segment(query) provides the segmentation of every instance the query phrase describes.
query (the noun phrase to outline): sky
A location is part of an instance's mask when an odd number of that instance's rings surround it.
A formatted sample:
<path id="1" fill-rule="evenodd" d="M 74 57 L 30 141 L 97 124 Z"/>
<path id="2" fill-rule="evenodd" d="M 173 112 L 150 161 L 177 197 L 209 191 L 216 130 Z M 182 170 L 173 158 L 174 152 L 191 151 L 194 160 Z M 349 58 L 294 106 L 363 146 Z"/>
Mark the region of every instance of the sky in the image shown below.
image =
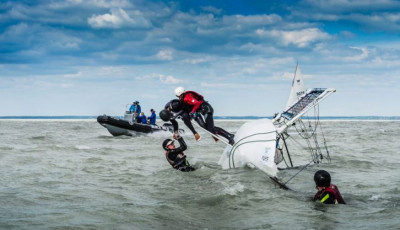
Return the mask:
<path id="1" fill-rule="evenodd" d="M 179 86 L 201 93 L 213 107 L 215 116 L 271 116 L 284 108 L 288 99 L 293 75 L 298 62 L 307 88 L 335 88 L 337 91 L 320 104 L 320 116 L 400 116 L 398 97 L 400 82 L 400 1 L 396 0 L 221 0 L 166 0 L 23 0 L 15 1 L 1 0 L 0 8 L 0 116 L 16 116 L 109 115 L 120 116 L 133 101 L 139 101 L 146 116 L 151 108 L 159 112 L 168 101 L 175 98 L 174 89 Z"/>

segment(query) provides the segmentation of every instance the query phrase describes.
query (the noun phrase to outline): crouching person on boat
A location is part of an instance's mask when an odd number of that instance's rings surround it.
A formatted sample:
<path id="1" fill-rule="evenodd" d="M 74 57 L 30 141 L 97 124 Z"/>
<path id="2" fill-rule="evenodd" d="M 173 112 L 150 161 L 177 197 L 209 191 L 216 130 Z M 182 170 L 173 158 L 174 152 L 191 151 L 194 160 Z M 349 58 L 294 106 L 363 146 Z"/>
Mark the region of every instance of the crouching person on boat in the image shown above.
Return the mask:
<path id="1" fill-rule="evenodd" d="M 193 171 L 196 169 L 189 165 L 189 163 L 186 159 L 186 155 L 182 152 L 187 149 L 187 146 L 185 142 L 181 136 L 178 136 L 177 139 L 180 145 L 179 147 L 176 147 L 174 143 L 176 141 L 172 139 L 167 139 L 163 142 L 162 146 L 166 152 L 165 151 L 167 161 L 169 162 L 174 169 L 179 170 L 185 172 Z"/>
<path id="2" fill-rule="evenodd" d="M 344 200 L 341 195 L 337 186 L 333 184 L 331 184 L 331 177 L 329 173 L 324 170 L 320 170 L 315 173 L 314 178 L 315 184 L 316 182 L 316 187 L 318 190 L 313 199 L 314 201 L 318 201 L 325 204 L 346 204 Z"/>
<path id="3" fill-rule="evenodd" d="M 136 118 L 138 122 L 139 123 L 143 124 L 147 124 L 147 118 L 144 113 L 145 112 L 141 112 L 140 116 L 139 116 Z"/>

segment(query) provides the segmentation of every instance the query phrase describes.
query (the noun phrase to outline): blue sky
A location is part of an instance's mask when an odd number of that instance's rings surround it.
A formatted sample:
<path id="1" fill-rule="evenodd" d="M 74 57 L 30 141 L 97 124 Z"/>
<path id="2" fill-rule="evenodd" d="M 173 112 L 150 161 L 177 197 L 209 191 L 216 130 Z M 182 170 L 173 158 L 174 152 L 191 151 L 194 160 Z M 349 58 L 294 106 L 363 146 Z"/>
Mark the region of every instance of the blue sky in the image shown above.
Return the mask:
<path id="1" fill-rule="evenodd" d="M 214 108 L 215 115 L 242 116 L 246 115 L 269 116 L 281 111 L 285 105 L 289 95 L 291 80 L 298 61 L 307 87 L 319 87 L 336 88 L 337 92 L 321 103 L 320 112 L 322 116 L 357 116 L 376 115 L 391 116 L 400 115 L 400 107 L 397 101 L 400 87 L 400 2 L 392 0 L 310 0 L 295 1 L 241 0 L 234 1 L 210 0 L 183 1 L 78 0 L 8 1 L 0 1 L 0 116 L 25 115 L 122 115 L 126 105 L 137 99 L 146 113 L 153 107 L 157 112 L 174 96 L 173 91 L 178 86 L 201 92 Z"/>

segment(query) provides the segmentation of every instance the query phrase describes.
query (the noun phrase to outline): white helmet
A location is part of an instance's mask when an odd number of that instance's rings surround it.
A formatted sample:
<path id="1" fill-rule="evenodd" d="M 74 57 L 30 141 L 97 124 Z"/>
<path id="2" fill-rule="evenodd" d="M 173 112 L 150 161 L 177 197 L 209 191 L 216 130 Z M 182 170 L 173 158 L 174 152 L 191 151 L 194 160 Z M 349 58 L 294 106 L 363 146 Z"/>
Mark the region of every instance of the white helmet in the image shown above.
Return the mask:
<path id="1" fill-rule="evenodd" d="M 174 92 L 176 93 L 174 94 L 178 97 L 184 93 L 185 91 L 183 87 L 177 87 Z"/>

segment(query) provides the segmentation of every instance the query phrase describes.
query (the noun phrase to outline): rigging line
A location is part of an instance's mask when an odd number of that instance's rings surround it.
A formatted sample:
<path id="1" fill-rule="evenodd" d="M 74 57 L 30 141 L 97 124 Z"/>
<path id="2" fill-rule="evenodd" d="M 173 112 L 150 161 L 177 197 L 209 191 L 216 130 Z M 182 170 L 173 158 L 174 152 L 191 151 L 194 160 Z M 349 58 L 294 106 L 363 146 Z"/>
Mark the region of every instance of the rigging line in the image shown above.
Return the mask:
<path id="1" fill-rule="evenodd" d="M 314 156 L 312 146 L 310 142 L 311 135 L 306 138 L 303 137 L 301 134 L 299 134 L 306 141 L 308 148 L 311 152 L 311 157 L 314 158 Z M 308 133 L 307 130 L 307 129 L 303 121 L 301 119 L 300 127 L 301 125 L 301 129 L 304 130 L 302 131 Z"/>
<path id="2" fill-rule="evenodd" d="M 306 138 L 303 138 L 307 144 L 307 147 L 310 152 L 311 156 L 312 159 L 315 160 L 315 157 L 313 153 L 313 149 L 311 145 L 310 140 Z M 289 139 L 291 140 L 299 146 L 300 146 L 302 150 L 303 149 L 307 148 L 295 139 L 293 138 Z M 303 136 L 299 133 L 298 133 L 301 138 Z"/>
<path id="3" fill-rule="evenodd" d="M 316 131 L 319 123 L 320 122 L 316 122 L 319 121 L 319 105 L 318 104 L 315 108 L 314 106 L 314 113 L 315 117 L 317 117 L 318 119 L 315 120 L 315 129 Z M 314 138 L 315 144 L 318 151 L 320 155 L 321 156 L 322 156 L 322 152 L 320 146 L 318 142 L 317 136 L 317 132 Z"/>
<path id="4" fill-rule="evenodd" d="M 305 139 L 307 143 L 308 147 L 308 148 L 310 151 L 312 159 L 316 160 L 315 159 L 315 156 L 313 148 L 309 139 Z"/>
<path id="5" fill-rule="evenodd" d="M 320 128 L 321 132 L 323 136 L 324 146 L 327 153 L 327 158 L 329 158 L 329 152 L 326 145 L 326 140 L 323 133 L 322 128 L 322 126 L 320 122 L 319 111 L 319 105 L 315 107 L 314 108 L 314 115 L 317 119 L 315 121 L 315 128 L 317 129 L 318 125 Z M 314 139 L 316 150 L 317 151 L 318 151 L 319 156 L 322 161 L 323 157 L 322 149 L 318 141 L 317 135 L 315 135 Z M 330 159 L 327 160 L 330 162 Z"/>
<path id="6" fill-rule="evenodd" d="M 290 139 L 288 138 L 285 140 L 290 140 L 294 143 L 298 145 L 297 146 L 301 149 L 304 149 L 306 147 L 303 145 L 291 136 L 290 135 Z"/>
<path id="7" fill-rule="evenodd" d="M 296 144 L 298 148 L 302 151 L 304 151 L 302 150 L 306 148 L 306 147 L 295 139 L 293 138 L 294 137 L 288 136 L 292 138 L 286 140 L 291 140 L 293 144 Z M 285 163 L 289 169 L 288 163 L 287 165 L 286 161 L 284 157 Z M 311 157 L 313 160 L 311 161 L 314 161 L 314 157 L 312 154 Z"/>
<path id="8" fill-rule="evenodd" d="M 298 148 L 303 150 L 304 149 L 308 148 L 309 150 L 311 149 L 310 144 L 309 145 L 308 143 L 306 147 L 305 145 L 301 143 L 292 136 L 288 136 L 290 137 L 285 140 L 289 140 L 293 142 L 292 143 L 296 144 L 298 147 Z M 312 154 L 311 153 L 311 157 L 314 159 L 315 156 Z M 307 141 L 305 142 L 307 143 Z"/>
<path id="9" fill-rule="evenodd" d="M 297 123 L 297 124 L 295 124 L 294 126 L 300 137 L 302 137 L 304 139 L 308 139 L 312 136 L 307 136 L 308 133 L 306 128 L 305 127 L 304 123 L 303 123 L 302 119 L 299 119 Z M 296 125 L 299 124 L 301 130 L 299 132 L 298 126 Z"/>
<path id="10" fill-rule="evenodd" d="M 315 159 L 318 159 L 317 155 L 318 156 L 322 159 L 322 152 L 321 152 L 317 138 L 317 134 L 316 129 L 317 131 L 317 125 L 318 123 L 313 122 L 315 123 L 314 126 L 315 126 L 313 138 L 315 148 L 314 152 L 315 150 Z M 315 106 L 314 109 L 314 116 L 317 117 L 318 117 L 318 115 L 316 111 L 316 107 L 318 106 Z M 309 119 L 309 127 L 312 132 L 312 130 L 311 121 Z M 319 163 L 319 160 L 316 162 Z"/>
<path id="11" fill-rule="evenodd" d="M 284 184 L 285 185 L 289 182 L 295 177 L 302 171 L 311 164 L 314 160 L 315 159 L 312 160 L 301 169 L 294 175 L 290 178 L 289 177 L 289 181 L 288 179 Z"/>
<path id="12" fill-rule="evenodd" d="M 314 123 L 314 128 L 312 128 L 310 118 L 307 119 L 309 128 L 311 134 L 307 135 L 299 133 L 299 135 L 305 139 L 311 152 L 312 158 L 317 159 L 316 156 L 318 155 L 318 151 L 321 154 L 320 148 L 316 137 L 317 135 L 316 131 L 318 127 L 317 119 Z M 302 131 L 303 132 L 308 133 L 306 126 L 302 120 L 301 120 L 300 124 Z M 319 114 L 316 113 L 316 107 L 319 105 L 315 106 L 314 107 L 314 116 L 318 118 L 319 118 Z M 315 150 L 314 148 L 311 144 L 311 143 L 310 139 L 313 138 L 315 146 Z M 298 130 L 296 126 L 296 130 L 297 132 Z"/>
<path id="13" fill-rule="evenodd" d="M 320 122 L 319 115 L 318 117 L 318 121 L 319 125 L 322 135 L 324 143 L 324 146 L 326 151 L 328 162 L 331 163 L 331 160 L 329 150 L 326 143 L 326 140 L 322 126 L 322 124 Z M 318 109 L 319 110 L 319 106 Z M 317 112 L 319 113 L 319 111 Z"/>
<path id="14" fill-rule="evenodd" d="M 317 128 L 317 122 L 314 128 L 314 130 L 313 130 L 310 128 L 310 130 L 312 130 L 311 134 L 308 135 L 308 136 L 305 134 L 301 134 L 306 131 L 307 131 L 307 130 L 306 126 L 301 118 L 300 120 L 299 118 L 300 127 L 301 125 L 302 130 L 301 132 L 298 130 L 296 124 L 295 126 L 296 130 L 300 135 L 302 138 L 307 139 L 313 137 L 313 136 L 316 132 Z M 309 117 L 308 119 L 309 127 L 313 127 L 311 125 L 311 123 Z M 317 106 L 314 106 L 314 116 L 315 114 L 315 108 L 318 106 L 319 109 L 319 105 L 315 105 Z M 305 132 L 307 133 L 309 132 Z M 319 115 L 318 116 L 319 118 Z"/>

